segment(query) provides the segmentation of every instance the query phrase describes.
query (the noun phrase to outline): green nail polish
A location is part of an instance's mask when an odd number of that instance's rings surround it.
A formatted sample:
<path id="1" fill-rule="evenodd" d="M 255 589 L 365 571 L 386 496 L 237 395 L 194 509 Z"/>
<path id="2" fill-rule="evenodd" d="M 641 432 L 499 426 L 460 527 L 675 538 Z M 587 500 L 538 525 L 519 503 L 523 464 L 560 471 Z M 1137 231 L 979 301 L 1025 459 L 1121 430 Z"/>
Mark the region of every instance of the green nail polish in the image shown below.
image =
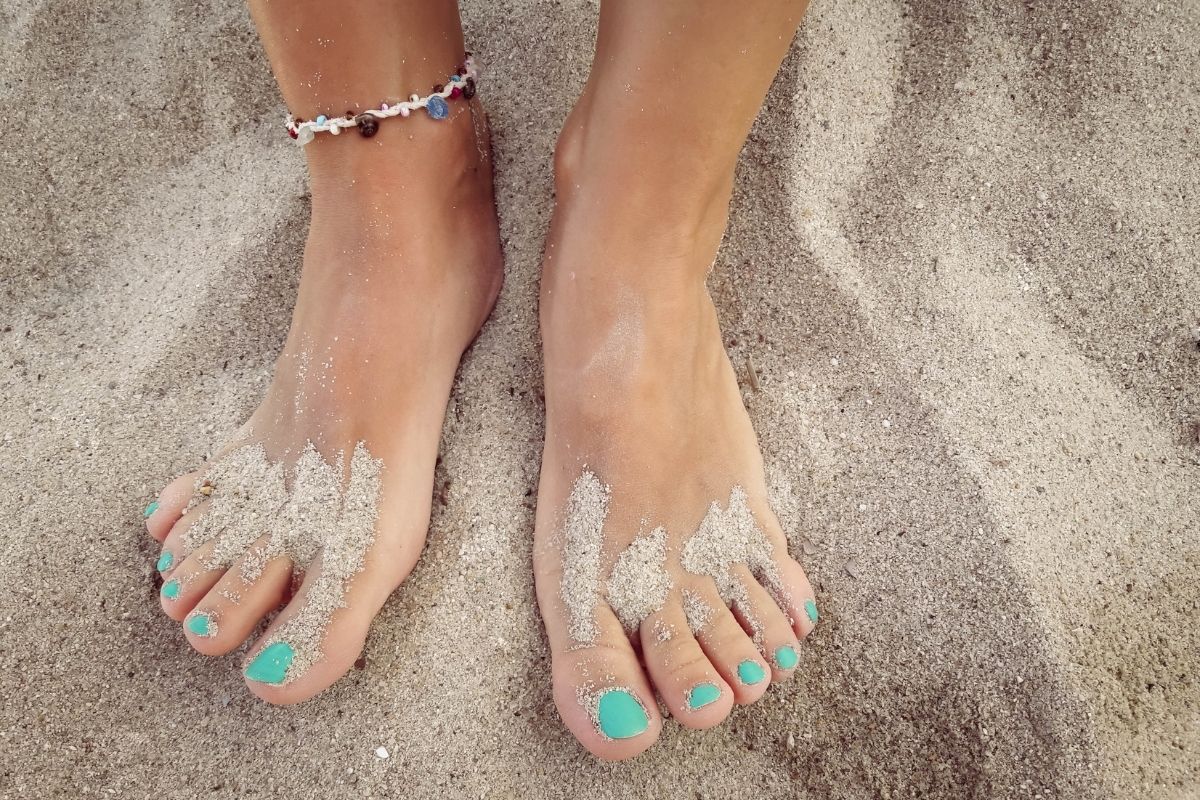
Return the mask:
<path id="1" fill-rule="evenodd" d="M 790 646 L 781 646 L 775 650 L 775 659 L 776 663 L 780 669 L 787 670 L 793 669 L 798 663 L 798 655 L 795 649 Z"/>
<path id="2" fill-rule="evenodd" d="M 203 612 L 197 612 L 187 618 L 185 625 L 188 631 L 202 637 L 207 637 L 216 632 L 208 614 Z"/>
<path id="3" fill-rule="evenodd" d="M 649 721 L 645 710 L 632 694 L 622 689 L 613 689 L 605 692 L 599 699 L 597 715 L 601 732 L 610 739 L 624 739 L 636 736 L 647 730 Z"/>
<path id="4" fill-rule="evenodd" d="M 159 572 L 163 572 L 170 568 L 174 561 L 173 554 L 168 551 L 163 551 L 158 559 L 156 563 L 156 567 Z"/>
<path id="5" fill-rule="evenodd" d="M 153 501 L 144 509 L 143 514 L 143 518 L 148 518 L 159 508 L 159 504 L 157 501 Z"/>
<path id="6" fill-rule="evenodd" d="M 809 599 L 805 601 L 805 606 L 804 606 L 806 614 L 811 622 L 815 624 L 818 620 L 819 616 L 815 600 Z"/>
<path id="7" fill-rule="evenodd" d="M 161 594 L 168 599 L 174 600 L 179 597 L 181 589 L 179 581 L 175 579 L 173 579 L 163 584 L 161 591 Z"/>
<path id="8" fill-rule="evenodd" d="M 692 688 L 688 694 L 687 701 L 688 708 L 691 710 L 696 710 L 712 703 L 719 699 L 721 691 L 715 684 L 706 682 L 699 684 Z"/>
<path id="9" fill-rule="evenodd" d="M 753 685 L 762 681 L 765 677 L 765 672 L 760 664 L 752 660 L 745 660 L 738 665 L 737 672 L 740 681 L 746 685 Z"/>
<path id="10" fill-rule="evenodd" d="M 262 650 L 245 669 L 245 676 L 254 681 L 271 684 L 282 684 L 294 656 L 294 649 L 285 642 L 275 642 Z"/>

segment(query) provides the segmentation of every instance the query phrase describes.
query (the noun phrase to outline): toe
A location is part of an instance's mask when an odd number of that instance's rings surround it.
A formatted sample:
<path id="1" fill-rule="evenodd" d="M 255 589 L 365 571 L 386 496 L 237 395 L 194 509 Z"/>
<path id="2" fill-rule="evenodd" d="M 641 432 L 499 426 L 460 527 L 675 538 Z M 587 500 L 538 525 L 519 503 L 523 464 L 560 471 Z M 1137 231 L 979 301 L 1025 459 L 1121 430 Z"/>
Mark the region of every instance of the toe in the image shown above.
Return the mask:
<path id="1" fill-rule="evenodd" d="M 745 592 L 746 602 L 734 604 L 734 613 L 744 629 L 750 634 L 765 659 L 771 666 L 772 678 L 775 683 L 791 677 L 799 662 L 798 639 L 786 615 L 769 592 L 753 577 L 748 569 L 743 567 L 737 570 Z"/>
<path id="2" fill-rule="evenodd" d="M 658 738 L 662 724 L 652 689 L 628 638 L 610 609 L 602 607 L 597 611 L 598 633 L 595 642 L 583 646 L 573 645 L 567 637 L 552 636 L 553 666 L 553 692 L 556 705 L 564 724 L 588 751 L 604 760 L 614 761 L 632 758 L 645 750 Z"/>
<path id="3" fill-rule="evenodd" d="M 261 555 L 252 551 L 231 568 L 195 606 L 184 620 L 185 636 L 196 650 L 207 655 L 223 655 L 232 651 L 247 639 L 264 617 L 278 608 L 286 596 L 291 581 L 292 569 L 290 561 L 282 556 L 261 565 Z M 254 547 L 259 549 L 265 546 L 266 540 L 260 540 Z"/>
<path id="4" fill-rule="evenodd" d="M 199 473 L 193 472 L 178 477 L 166 486 L 155 500 L 150 503 L 142 512 L 148 532 L 156 541 L 163 542 L 174 524 L 179 520 L 194 491 L 194 486 Z"/>
<path id="5" fill-rule="evenodd" d="M 244 677 L 251 692 L 270 703 L 284 705 L 302 702 L 330 686 L 349 670 L 362 651 L 371 622 L 401 579 L 388 578 L 385 569 L 369 569 L 354 575 L 343 598 L 340 583 L 323 571 L 319 556 L 308 568 L 296 594 L 250 651 L 244 669 Z"/>
<path id="6" fill-rule="evenodd" d="M 208 561 L 215 547 L 215 542 L 209 542 L 199 548 L 164 574 L 164 581 L 160 589 L 160 602 L 165 613 L 175 621 L 183 621 L 199 600 L 208 593 L 226 571 L 223 567 L 213 568 Z"/>
<path id="7" fill-rule="evenodd" d="M 800 639 L 804 639 L 813 631 L 819 618 L 819 614 L 813 588 L 800 564 L 790 557 L 786 556 L 779 560 L 778 567 L 779 577 L 783 585 L 780 591 L 771 591 L 790 621 L 793 631 Z"/>
<path id="8" fill-rule="evenodd" d="M 711 581 L 704 580 L 685 591 L 685 600 L 689 622 L 702 649 L 733 692 L 735 703 L 744 704 L 755 702 L 769 687 L 770 666 L 763 658 L 750 636 L 724 603 Z"/>
<path id="9" fill-rule="evenodd" d="M 690 728 L 707 728 L 715 726 L 725 719 L 733 706 L 734 692 L 713 665 L 690 630 L 679 598 L 675 595 L 662 609 L 646 619 L 640 630 L 643 657 L 650 677 L 659 694 L 681 724 Z"/>
<path id="10" fill-rule="evenodd" d="M 156 568 L 166 581 L 172 573 L 178 569 L 189 555 L 184 539 L 186 532 L 206 510 L 209 502 L 205 501 L 193 508 L 171 525 L 162 541 L 162 547 L 156 560 Z"/>

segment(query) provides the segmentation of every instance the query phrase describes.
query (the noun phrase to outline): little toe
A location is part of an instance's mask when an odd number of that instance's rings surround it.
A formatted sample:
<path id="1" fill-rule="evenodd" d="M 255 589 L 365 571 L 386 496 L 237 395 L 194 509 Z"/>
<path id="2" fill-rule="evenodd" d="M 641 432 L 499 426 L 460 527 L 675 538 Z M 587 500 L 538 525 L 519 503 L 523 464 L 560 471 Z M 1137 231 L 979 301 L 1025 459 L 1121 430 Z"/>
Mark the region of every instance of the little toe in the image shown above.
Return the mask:
<path id="1" fill-rule="evenodd" d="M 160 590 L 160 603 L 165 613 L 171 618 L 182 622 L 195 606 L 212 588 L 226 571 L 224 567 L 214 567 L 209 564 L 209 558 L 215 548 L 215 542 L 208 542 L 168 571 Z"/>
<path id="2" fill-rule="evenodd" d="M 596 611 L 598 634 L 591 644 L 576 645 L 567 637 L 552 636 L 553 666 L 553 693 L 556 706 L 565 725 L 587 750 L 603 760 L 616 761 L 631 758 L 646 750 L 660 735 L 662 723 L 652 689 L 629 640 L 613 613 L 606 605 Z"/>
<path id="3" fill-rule="evenodd" d="M 778 606 L 774 598 L 752 575 L 745 567 L 734 569 L 744 588 L 746 595 L 746 604 L 736 604 L 733 613 L 758 646 L 762 655 L 771 666 L 772 680 L 777 683 L 790 677 L 799 663 L 798 640 L 785 612 Z"/>
<path id="4" fill-rule="evenodd" d="M 162 541 L 162 547 L 156 561 L 156 569 L 166 579 L 178 568 L 189 555 L 184 538 L 187 531 L 207 509 L 209 503 L 206 501 L 193 508 L 173 523 Z"/>
<path id="5" fill-rule="evenodd" d="M 193 472 L 178 477 L 166 486 L 155 500 L 145 507 L 142 513 L 148 533 L 157 541 L 163 542 L 174 524 L 180 519 L 194 491 L 194 485 L 199 473 Z"/>
<path id="6" fill-rule="evenodd" d="M 797 637 L 804 639 L 813 631 L 819 618 L 819 614 L 813 588 L 800 564 L 788 555 L 778 560 L 777 568 L 783 585 L 781 591 L 772 592 L 788 617 L 793 630 Z"/>
<path id="7" fill-rule="evenodd" d="M 640 629 L 643 657 L 653 684 L 677 720 L 686 727 L 701 729 L 719 725 L 728 715 L 734 703 L 734 692 L 713 665 L 690 630 L 681 603 L 673 597 L 663 608 L 646 619 Z"/>
<path id="8" fill-rule="evenodd" d="M 690 596 L 684 599 L 690 608 L 688 615 L 696 637 L 703 651 L 731 689 L 738 704 L 749 704 L 760 698 L 769 686 L 770 666 L 763 658 L 750 636 L 722 600 L 711 581 L 705 581 L 687 591 Z"/>
<path id="9" fill-rule="evenodd" d="M 287 595 L 292 575 L 292 565 L 287 558 L 279 557 L 260 565 L 262 556 L 252 551 L 231 568 L 197 604 L 184 620 L 185 635 L 195 650 L 208 655 L 223 655 L 234 650 L 247 639 L 264 617 L 279 607 Z M 254 547 L 264 547 L 267 540 L 260 540 Z"/>

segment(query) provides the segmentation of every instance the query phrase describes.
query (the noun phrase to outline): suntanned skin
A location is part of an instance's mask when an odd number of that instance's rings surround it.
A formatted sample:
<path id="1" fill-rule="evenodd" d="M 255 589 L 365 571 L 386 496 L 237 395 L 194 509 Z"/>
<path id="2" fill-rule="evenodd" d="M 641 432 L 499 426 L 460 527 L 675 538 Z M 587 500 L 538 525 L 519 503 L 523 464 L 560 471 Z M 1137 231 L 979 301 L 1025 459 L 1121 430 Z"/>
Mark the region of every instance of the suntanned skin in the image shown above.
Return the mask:
<path id="1" fill-rule="evenodd" d="M 722 238 L 737 156 L 807 5 L 777 0 L 604 0 L 590 80 L 565 124 L 555 156 L 557 205 L 546 249 L 540 304 L 546 371 L 547 433 L 539 491 L 534 564 L 538 598 L 554 658 L 554 694 L 562 719 L 585 748 L 604 759 L 630 758 L 654 743 L 662 724 L 654 699 L 658 693 L 684 725 L 701 728 L 721 723 L 735 703 L 750 703 L 792 672 L 774 662 L 776 648 L 796 646 L 813 628 L 804 606 L 814 594 L 767 502 L 761 455 L 724 349 L 705 279 Z M 311 440 L 327 457 L 363 441 L 385 463 L 383 496 L 374 547 L 327 632 L 324 662 L 282 687 L 247 681 L 252 691 L 273 703 L 301 701 L 331 684 L 354 662 L 374 614 L 415 565 L 426 535 L 438 436 L 457 362 L 494 304 L 502 273 L 482 110 L 477 101 L 452 103 L 452 119 L 438 123 L 422 115 L 383 121 L 375 137 L 319 135 L 305 150 L 312 186 L 312 222 L 292 327 L 267 396 L 235 443 L 260 440 L 271 457 L 288 462 Z M 422 0 L 358 1 L 352 11 L 320 0 L 251 0 L 252 12 L 288 108 L 306 120 L 427 92 L 461 62 L 464 46 L 456 5 Z M 571 640 L 560 594 L 562 510 L 573 483 L 587 467 L 611 489 L 611 512 L 604 530 L 603 573 L 639 532 L 661 524 L 669 531 L 668 569 L 675 585 L 666 604 L 629 637 L 597 591 L 598 640 L 585 647 Z M 783 589 L 779 601 L 743 566 L 733 565 L 746 588 L 750 609 L 729 610 L 709 577 L 687 574 L 679 563 L 679 549 L 713 502 L 727 503 L 735 485 L 744 488 L 756 521 L 771 542 Z M 181 598 L 162 601 L 167 614 L 181 621 L 192 608 L 216 608 L 222 621 L 216 637 L 188 637 L 201 653 L 232 651 L 285 597 L 293 566 L 280 559 L 248 586 L 237 571 L 208 575 L 189 553 L 176 552 L 171 574 L 193 575 Z M 577 690 L 584 686 L 622 685 L 648 712 L 645 730 L 622 740 L 602 736 Z M 168 485 L 147 525 L 152 535 L 176 551 L 200 508 L 179 520 L 197 474 L 191 473 Z M 714 612 L 702 631 L 690 632 L 681 601 L 683 588 L 707 599 Z M 701 681 L 719 687 L 719 698 L 693 713 L 683 709 L 688 689 Z M 761 663 L 769 679 L 751 685 L 738 681 L 738 664 Z M 302 365 L 305 359 L 330 359 L 336 375 L 317 381 Z M 232 605 L 219 590 L 233 586 L 244 599 Z M 668 641 L 650 634 L 656 625 L 676 632 Z M 303 587 L 280 618 L 305 601 Z"/>

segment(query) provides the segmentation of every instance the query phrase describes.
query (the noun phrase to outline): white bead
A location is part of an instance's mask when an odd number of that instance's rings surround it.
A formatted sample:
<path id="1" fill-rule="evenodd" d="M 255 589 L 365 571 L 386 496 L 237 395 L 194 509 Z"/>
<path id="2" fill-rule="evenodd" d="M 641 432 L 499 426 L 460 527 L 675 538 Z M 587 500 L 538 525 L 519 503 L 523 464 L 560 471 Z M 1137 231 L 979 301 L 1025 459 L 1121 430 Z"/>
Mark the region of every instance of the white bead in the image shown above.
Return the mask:
<path id="1" fill-rule="evenodd" d="M 296 142 L 300 145 L 304 145 L 312 141 L 315 137 L 315 135 L 311 128 L 307 127 L 303 127 L 298 129 Z"/>
<path id="2" fill-rule="evenodd" d="M 408 106 L 399 106 L 400 112 L 401 117 L 408 117 L 411 112 Z"/>
<path id="3" fill-rule="evenodd" d="M 338 135 L 341 131 L 340 125 L 333 124 L 330 129 L 330 133 L 334 135 Z"/>

